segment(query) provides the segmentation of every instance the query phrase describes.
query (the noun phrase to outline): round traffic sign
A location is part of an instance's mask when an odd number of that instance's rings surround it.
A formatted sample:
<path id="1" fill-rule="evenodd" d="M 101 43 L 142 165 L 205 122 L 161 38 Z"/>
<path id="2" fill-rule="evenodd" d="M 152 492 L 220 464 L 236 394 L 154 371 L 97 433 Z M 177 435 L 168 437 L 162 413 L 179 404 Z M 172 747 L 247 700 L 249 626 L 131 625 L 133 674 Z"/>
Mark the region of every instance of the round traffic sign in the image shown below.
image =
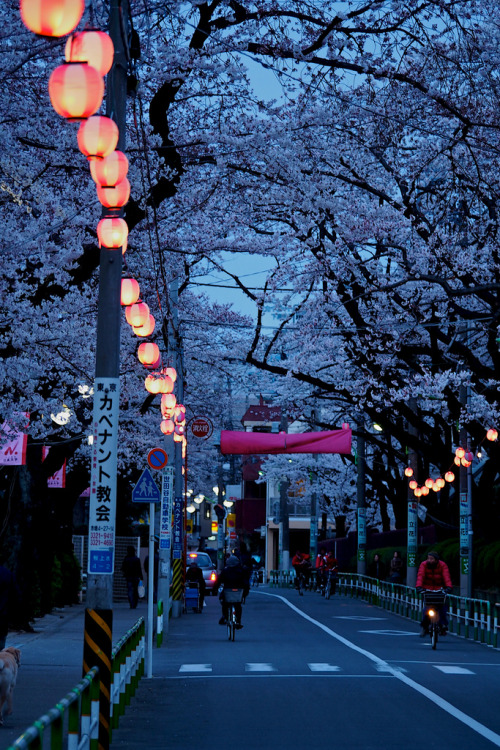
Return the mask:
<path id="1" fill-rule="evenodd" d="M 152 469 L 160 470 L 166 466 L 168 461 L 168 457 L 166 451 L 161 448 L 153 448 L 148 454 L 147 460 L 149 465 Z"/>
<path id="2" fill-rule="evenodd" d="M 193 436 L 204 439 L 208 438 L 212 435 L 213 431 L 213 424 L 208 418 L 204 417 L 197 417 L 192 419 L 190 423 L 190 428 Z"/>

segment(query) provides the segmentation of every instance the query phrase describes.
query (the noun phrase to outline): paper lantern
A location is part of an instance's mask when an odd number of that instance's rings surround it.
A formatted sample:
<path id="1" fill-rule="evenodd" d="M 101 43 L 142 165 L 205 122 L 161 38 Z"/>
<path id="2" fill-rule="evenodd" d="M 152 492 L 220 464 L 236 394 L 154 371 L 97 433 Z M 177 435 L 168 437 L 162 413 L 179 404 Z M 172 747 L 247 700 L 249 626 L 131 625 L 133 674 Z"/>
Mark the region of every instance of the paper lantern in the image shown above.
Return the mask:
<path id="1" fill-rule="evenodd" d="M 421 494 L 422 496 L 426 496 L 429 495 L 429 491 L 430 491 L 428 487 L 424 486 L 420 488 L 421 490 Z"/>
<path id="2" fill-rule="evenodd" d="M 172 380 L 167 376 L 162 374 L 161 379 L 161 387 L 160 392 L 163 394 L 167 394 L 172 392 L 174 387 L 174 384 Z"/>
<path id="3" fill-rule="evenodd" d="M 114 46 L 110 36 L 106 33 L 102 31 L 94 29 L 89 29 L 72 35 L 68 38 L 65 49 L 65 58 L 67 62 L 85 62 L 97 70 L 101 76 L 105 76 L 112 67 L 114 55 Z"/>
<path id="4" fill-rule="evenodd" d="M 427 478 L 425 482 L 425 486 L 429 488 L 429 489 L 432 488 L 434 482 L 433 481 L 431 478 Z"/>
<path id="5" fill-rule="evenodd" d="M 441 477 L 439 477 L 436 481 L 436 483 L 439 487 L 441 490 L 445 485 L 445 480 Z"/>
<path id="6" fill-rule="evenodd" d="M 458 447 L 455 451 L 455 453 L 456 457 L 461 458 L 463 458 L 465 454 L 465 452 L 464 448 L 460 447 Z"/>
<path id="7" fill-rule="evenodd" d="M 138 352 L 138 358 L 141 363 L 147 367 L 157 366 L 158 361 L 161 359 L 160 354 L 159 347 L 154 343 L 148 342 L 144 342 L 139 345 Z"/>
<path id="8" fill-rule="evenodd" d="M 186 411 L 185 406 L 181 404 L 177 404 L 174 411 L 174 417 L 175 421 L 177 424 L 181 424 L 185 423 L 185 419 Z"/>
<path id="9" fill-rule="evenodd" d="M 170 435 L 174 433 L 174 424 L 172 420 L 168 419 L 163 419 L 160 425 L 160 428 L 163 434 L 168 435 Z"/>
<path id="10" fill-rule="evenodd" d="M 433 482 L 431 489 L 435 492 L 439 492 L 441 488 L 439 486 L 436 482 Z"/>
<path id="11" fill-rule="evenodd" d="M 128 179 L 124 177 L 124 180 L 114 187 L 103 187 L 96 185 L 98 199 L 105 208 L 116 209 L 123 207 L 128 202 L 130 195 L 131 187 Z"/>
<path id="12" fill-rule="evenodd" d="M 176 404 L 176 396 L 172 393 L 162 395 L 161 400 L 161 412 L 164 419 L 170 418 L 173 414 Z"/>
<path id="13" fill-rule="evenodd" d="M 118 150 L 114 150 L 107 156 L 101 159 L 90 161 L 90 172 L 93 179 L 97 184 L 103 187 L 114 187 L 125 179 L 128 171 L 129 163 L 125 154 Z"/>
<path id="14" fill-rule="evenodd" d="M 135 279 L 123 278 L 121 281 L 121 305 L 125 306 L 134 304 L 139 299 L 140 293 L 140 288 L 138 283 Z"/>
<path id="15" fill-rule="evenodd" d="M 60 37 L 67 35 L 78 25 L 85 9 L 85 0 L 20 0 L 20 10 L 22 21 L 28 29 L 41 36 Z"/>
<path id="16" fill-rule="evenodd" d="M 488 429 L 487 433 L 486 434 L 486 438 L 490 441 L 496 441 L 498 437 L 498 433 L 497 430 L 492 428 L 493 429 Z"/>
<path id="17" fill-rule="evenodd" d="M 455 456 L 454 461 L 455 465 L 460 466 L 461 464 L 461 459 L 457 456 Z"/>
<path id="18" fill-rule="evenodd" d="M 115 249 L 123 247 L 126 243 L 128 235 L 128 226 L 124 219 L 120 218 L 105 218 L 100 220 L 97 226 L 97 234 L 99 242 L 99 246 L 111 249 Z"/>
<path id="19" fill-rule="evenodd" d="M 404 471 L 404 473 L 406 477 L 410 477 L 413 476 L 413 470 L 411 467 L 407 467 Z"/>
<path id="20" fill-rule="evenodd" d="M 174 442 L 178 442 L 179 443 L 183 442 L 184 438 L 184 436 L 179 434 L 174 431 L 173 438 Z"/>
<path id="21" fill-rule="evenodd" d="M 145 382 L 145 387 L 148 392 L 152 394 L 158 394 L 160 391 L 160 381 L 156 374 L 151 374 L 146 377 Z"/>
<path id="22" fill-rule="evenodd" d="M 144 324 L 140 326 L 133 326 L 133 331 L 137 336 L 142 337 L 146 337 L 151 336 L 154 331 L 155 327 L 155 321 L 154 317 L 150 314 Z"/>
<path id="23" fill-rule="evenodd" d="M 175 434 L 182 436 L 185 434 L 185 427 L 179 424 L 175 424 L 175 426 L 174 430 Z"/>
<path id="24" fill-rule="evenodd" d="M 54 70 L 49 79 L 48 86 L 50 99 L 53 107 L 58 114 L 69 120 L 79 120 L 88 118 L 96 112 L 101 105 L 104 93 L 104 82 L 96 69 L 85 63 L 65 63 Z"/>
<path id="25" fill-rule="evenodd" d="M 164 373 L 167 375 L 175 382 L 177 378 L 177 373 L 174 367 L 168 367 L 164 369 Z"/>
<path id="26" fill-rule="evenodd" d="M 414 490 L 418 487 L 418 483 L 414 480 L 411 480 L 409 483 L 409 485 L 410 489 Z"/>
<path id="27" fill-rule="evenodd" d="M 473 463 L 464 457 L 460 459 L 462 466 L 466 467 L 467 468 Z"/>
<path id="28" fill-rule="evenodd" d="M 417 487 L 414 491 L 414 495 L 417 497 L 420 497 L 422 494 L 422 489 Z"/>
<path id="29" fill-rule="evenodd" d="M 141 326 L 147 321 L 149 314 L 149 308 L 147 304 L 143 302 L 137 302 L 127 307 L 125 311 L 125 316 L 128 323 L 132 326 Z"/>
<path id="30" fill-rule="evenodd" d="M 117 145 L 119 136 L 119 130 L 117 125 L 111 118 L 99 115 L 90 118 L 81 124 L 77 134 L 77 140 L 80 151 L 87 157 L 89 161 L 106 157 L 114 151 Z"/>
<path id="31" fill-rule="evenodd" d="M 450 471 L 449 471 L 445 473 L 444 478 L 446 482 L 453 482 L 455 478 L 455 475 Z"/>

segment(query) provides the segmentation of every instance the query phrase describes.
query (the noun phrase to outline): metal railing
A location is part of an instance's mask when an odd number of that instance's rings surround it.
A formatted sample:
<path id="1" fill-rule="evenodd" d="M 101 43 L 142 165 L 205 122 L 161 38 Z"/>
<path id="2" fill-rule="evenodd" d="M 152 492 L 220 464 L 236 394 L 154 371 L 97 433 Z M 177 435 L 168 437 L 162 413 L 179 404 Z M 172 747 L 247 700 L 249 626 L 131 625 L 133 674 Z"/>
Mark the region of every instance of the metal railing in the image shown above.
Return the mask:
<path id="1" fill-rule="evenodd" d="M 30 726 L 9 746 L 6 750 L 43 750 L 46 729 L 50 732 L 50 750 L 98 750 L 99 716 L 99 667 L 93 667 L 77 685 L 59 702 Z M 111 696 L 110 707 L 110 726 L 109 735 L 111 740 L 112 729 L 117 728 L 119 719 L 135 693 L 140 679 L 144 673 L 145 637 L 145 626 L 144 619 L 140 618 L 117 643 L 112 652 Z"/>
<path id="2" fill-rule="evenodd" d="M 352 573 L 339 573 L 337 589 L 338 594 L 359 598 L 399 615 L 420 622 L 422 615 L 422 596 L 414 589 L 401 584 L 395 584 Z M 448 609 L 449 631 L 456 634 L 496 648 L 499 648 L 498 619 L 500 605 L 493 605 L 487 600 L 471 599 L 450 594 L 448 598 Z M 295 584 L 295 570 L 284 571 L 270 570 L 270 587 L 293 588 Z"/>

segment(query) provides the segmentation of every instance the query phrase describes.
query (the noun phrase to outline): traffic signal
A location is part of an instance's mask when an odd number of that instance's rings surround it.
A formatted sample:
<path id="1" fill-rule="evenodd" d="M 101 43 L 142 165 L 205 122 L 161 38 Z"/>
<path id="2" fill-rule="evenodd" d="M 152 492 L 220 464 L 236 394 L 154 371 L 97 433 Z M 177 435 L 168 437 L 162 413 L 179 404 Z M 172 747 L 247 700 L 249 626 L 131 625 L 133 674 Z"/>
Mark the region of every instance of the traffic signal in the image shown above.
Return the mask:
<path id="1" fill-rule="evenodd" d="M 224 519 L 225 515 L 225 509 L 222 504 L 218 503 L 214 506 L 214 510 L 220 524 Z"/>

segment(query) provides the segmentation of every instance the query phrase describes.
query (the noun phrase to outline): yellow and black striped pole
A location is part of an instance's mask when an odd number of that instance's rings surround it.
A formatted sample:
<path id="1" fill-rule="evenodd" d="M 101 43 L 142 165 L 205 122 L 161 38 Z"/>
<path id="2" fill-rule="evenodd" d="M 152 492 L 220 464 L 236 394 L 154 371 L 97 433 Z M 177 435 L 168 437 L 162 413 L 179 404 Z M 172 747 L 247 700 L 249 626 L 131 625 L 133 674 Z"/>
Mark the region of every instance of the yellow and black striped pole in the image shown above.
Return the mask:
<path id="1" fill-rule="evenodd" d="M 85 614 L 84 646 L 83 659 L 83 677 L 94 665 L 99 667 L 100 690 L 99 695 L 99 733 L 98 746 L 99 750 L 108 750 L 110 743 L 110 711 L 111 689 L 112 653 L 112 629 L 113 611 L 109 609 L 86 609 Z"/>

